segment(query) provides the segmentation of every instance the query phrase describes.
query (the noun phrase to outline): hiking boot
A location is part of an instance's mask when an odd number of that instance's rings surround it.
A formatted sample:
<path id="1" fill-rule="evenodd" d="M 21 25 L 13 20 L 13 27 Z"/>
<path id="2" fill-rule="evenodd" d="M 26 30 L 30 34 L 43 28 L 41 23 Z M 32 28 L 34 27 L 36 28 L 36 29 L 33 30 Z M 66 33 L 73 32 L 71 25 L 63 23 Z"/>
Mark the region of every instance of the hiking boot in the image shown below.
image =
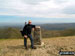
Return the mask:
<path id="1" fill-rule="evenodd" d="M 28 50 L 28 47 L 25 47 L 26 50 Z"/>
<path id="2" fill-rule="evenodd" d="M 30 48 L 34 49 L 38 49 L 34 46 Z"/>

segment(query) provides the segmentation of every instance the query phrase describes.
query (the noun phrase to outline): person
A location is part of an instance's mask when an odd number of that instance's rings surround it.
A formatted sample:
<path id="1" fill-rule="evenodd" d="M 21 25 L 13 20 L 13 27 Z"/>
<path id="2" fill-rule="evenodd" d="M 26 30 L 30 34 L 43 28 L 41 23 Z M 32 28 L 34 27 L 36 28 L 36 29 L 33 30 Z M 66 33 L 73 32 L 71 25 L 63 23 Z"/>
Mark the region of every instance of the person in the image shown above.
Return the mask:
<path id="1" fill-rule="evenodd" d="M 32 49 L 36 49 L 36 47 L 34 45 L 32 34 L 31 35 L 32 29 L 34 30 L 35 29 L 35 25 L 32 25 L 31 19 L 30 21 L 29 19 L 28 24 L 25 25 L 23 29 L 24 39 L 24 45 L 26 49 L 28 49 L 27 44 L 27 38 L 29 38 L 31 42 L 31 47 Z"/>

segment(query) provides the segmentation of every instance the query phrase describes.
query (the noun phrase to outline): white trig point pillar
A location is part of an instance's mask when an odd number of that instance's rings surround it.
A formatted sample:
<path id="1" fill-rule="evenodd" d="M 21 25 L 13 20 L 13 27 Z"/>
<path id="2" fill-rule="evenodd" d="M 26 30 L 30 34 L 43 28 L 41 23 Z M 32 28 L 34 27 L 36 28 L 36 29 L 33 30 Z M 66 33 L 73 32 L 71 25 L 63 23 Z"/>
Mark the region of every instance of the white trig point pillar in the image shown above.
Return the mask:
<path id="1" fill-rule="evenodd" d="M 36 45 L 40 46 L 41 44 L 41 47 L 44 43 L 42 41 L 41 31 L 41 27 L 40 26 L 36 26 L 35 30 L 34 31 L 34 39 L 33 37 L 34 41 L 34 45 Z"/>

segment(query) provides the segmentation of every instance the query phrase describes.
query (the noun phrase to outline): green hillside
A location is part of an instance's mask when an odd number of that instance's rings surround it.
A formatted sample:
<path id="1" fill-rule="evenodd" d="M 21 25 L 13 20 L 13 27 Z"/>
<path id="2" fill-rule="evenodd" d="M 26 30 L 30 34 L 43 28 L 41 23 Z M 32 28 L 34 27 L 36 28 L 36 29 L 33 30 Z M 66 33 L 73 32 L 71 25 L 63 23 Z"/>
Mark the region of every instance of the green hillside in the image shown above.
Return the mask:
<path id="1" fill-rule="evenodd" d="M 43 38 L 47 37 L 45 38 L 49 37 L 47 38 L 53 37 L 57 37 L 70 36 L 74 36 L 75 34 L 75 29 L 71 29 L 63 30 L 46 30 L 42 29 L 41 31 L 42 35 Z M 0 39 L 10 39 L 8 38 L 12 39 L 16 39 L 23 38 L 21 35 L 20 30 L 19 28 L 15 28 L 9 27 L 10 28 L 6 28 L 0 29 Z"/>
<path id="2" fill-rule="evenodd" d="M 75 36 L 75 29 L 68 29 L 66 30 L 42 30 L 42 37 L 44 38 L 47 37 L 45 38 L 50 37 L 58 37 L 71 36 Z"/>
<path id="3" fill-rule="evenodd" d="M 6 29 L 0 29 L 0 38 L 2 39 L 5 38 L 3 39 L 14 38 L 22 38 L 20 31 L 18 28 L 12 28 L 10 27 Z"/>

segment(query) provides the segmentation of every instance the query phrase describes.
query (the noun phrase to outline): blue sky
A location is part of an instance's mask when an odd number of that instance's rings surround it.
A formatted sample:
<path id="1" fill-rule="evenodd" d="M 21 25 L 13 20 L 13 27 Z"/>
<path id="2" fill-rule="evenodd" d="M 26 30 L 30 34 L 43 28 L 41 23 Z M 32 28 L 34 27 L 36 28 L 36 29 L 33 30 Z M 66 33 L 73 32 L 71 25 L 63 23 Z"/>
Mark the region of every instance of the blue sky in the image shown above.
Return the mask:
<path id="1" fill-rule="evenodd" d="M 73 18 L 47 18 L 35 17 L 31 17 L 19 16 L 0 16 L 0 23 L 21 23 L 28 22 L 28 20 L 32 20 L 33 23 L 38 23 L 36 24 L 43 23 L 74 23 L 75 21 L 75 19 Z"/>
<path id="2" fill-rule="evenodd" d="M 74 23 L 75 21 L 75 0 L 0 0 L 0 23 L 24 23 L 25 21 L 32 20 L 33 23 L 37 22 L 38 23 Z"/>

